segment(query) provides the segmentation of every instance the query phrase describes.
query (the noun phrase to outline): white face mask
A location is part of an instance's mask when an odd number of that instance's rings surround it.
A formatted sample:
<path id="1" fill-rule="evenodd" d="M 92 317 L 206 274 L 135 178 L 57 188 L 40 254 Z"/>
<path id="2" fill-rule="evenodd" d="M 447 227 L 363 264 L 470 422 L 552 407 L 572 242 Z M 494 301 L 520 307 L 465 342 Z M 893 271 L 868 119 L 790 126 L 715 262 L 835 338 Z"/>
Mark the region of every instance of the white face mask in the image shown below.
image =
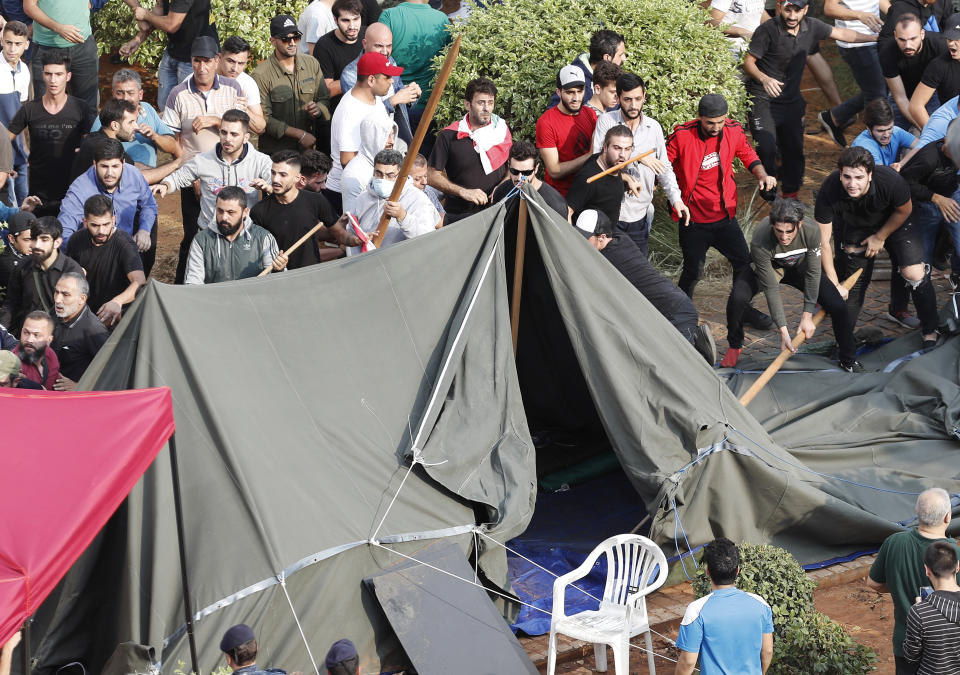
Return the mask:
<path id="1" fill-rule="evenodd" d="M 393 191 L 395 184 L 395 180 L 391 180 L 376 178 L 371 179 L 371 188 L 376 195 L 383 199 L 388 199 Z"/>

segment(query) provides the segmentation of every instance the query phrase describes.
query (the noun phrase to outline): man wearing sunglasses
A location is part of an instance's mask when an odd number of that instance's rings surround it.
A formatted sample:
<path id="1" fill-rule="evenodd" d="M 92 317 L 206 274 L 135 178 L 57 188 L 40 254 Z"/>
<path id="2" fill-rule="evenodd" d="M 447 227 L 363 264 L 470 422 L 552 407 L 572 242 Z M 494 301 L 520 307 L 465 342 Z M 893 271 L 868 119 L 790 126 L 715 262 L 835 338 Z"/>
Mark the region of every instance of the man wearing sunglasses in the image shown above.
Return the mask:
<path id="1" fill-rule="evenodd" d="M 298 51 L 298 46 L 302 36 L 294 18 L 289 15 L 277 15 L 270 22 L 271 37 L 274 53 L 258 65 L 252 74 L 259 87 L 266 128 L 259 140 L 259 149 L 267 155 L 282 150 L 305 150 L 313 148 L 317 140 L 314 133 L 317 118 L 330 119 L 330 96 L 318 63 L 315 59 Z"/>
<path id="2" fill-rule="evenodd" d="M 565 219 L 567 215 L 567 206 L 564 197 L 554 188 L 537 177 L 540 166 L 537 160 L 537 149 L 534 144 L 528 141 L 515 141 L 511 147 L 508 163 L 508 178 L 493 191 L 492 202 L 496 203 L 502 200 L 523 182 L 528 184 L 537 191 L 548 205 Z"/>

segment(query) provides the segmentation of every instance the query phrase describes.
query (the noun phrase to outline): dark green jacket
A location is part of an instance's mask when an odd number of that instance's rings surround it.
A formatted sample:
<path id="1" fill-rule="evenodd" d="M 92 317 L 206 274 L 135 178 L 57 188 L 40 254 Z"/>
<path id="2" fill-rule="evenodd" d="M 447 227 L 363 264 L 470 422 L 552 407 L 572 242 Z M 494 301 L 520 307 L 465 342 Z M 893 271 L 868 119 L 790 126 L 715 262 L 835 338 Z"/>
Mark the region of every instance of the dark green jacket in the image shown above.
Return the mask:
<path id="1" fill-rule="evenodd" d="M 256 67 L 252 74 L 260 90 L 262 107 L 266 122 L 266 128 L 259 140 L 259 151 L 269 154 L 284 149 L 299 150 L 298 139 L 284 136 L 286 129 L 290 126 L 313 133 L 316 120 L 303 110 L 306 104 L 312 101 L 317 103 L 321 111 L 319 119 L 330 120 L 330 96 L 318 62 L 312 56 L 298 53 L 295 57 L 295 69 L 293 73 L 288 72 L 273 53 Z"/>

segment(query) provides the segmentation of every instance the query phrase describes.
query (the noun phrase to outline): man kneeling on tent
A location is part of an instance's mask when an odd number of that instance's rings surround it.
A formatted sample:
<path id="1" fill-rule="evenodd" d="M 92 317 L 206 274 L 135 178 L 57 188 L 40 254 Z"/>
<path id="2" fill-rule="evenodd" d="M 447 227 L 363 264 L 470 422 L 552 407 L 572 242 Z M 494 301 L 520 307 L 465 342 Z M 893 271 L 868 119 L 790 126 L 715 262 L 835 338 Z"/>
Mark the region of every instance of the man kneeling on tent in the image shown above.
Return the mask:
<path id="1" fill-rule="evenodd" d="M 233 673 L 240 673 L 244 675 L 264 675 L 277 674 L 286 675 L 285 671 L 278 669 L 262 669 L 256 665 L 258 646 L 253 629 L 245 624 L 238 624 L 227 630 L 223 636 L 220 645 L 220 649 L 226 656 L 227 664 L 231 669 Z"/>
<path id="2" fill-rule="evenodd" d="M 854 327 L 840 292 L 822 272 L 820 230 L 816 223 L 804 223 L 804 206 L 795 199 L 778 199 L 773 205 L 768 216 L 757 226 L 751 244 L 752 269 L 741 275 L 734 282 L 727 306 L 728 341 L 730 346 L 721 364 L 730 368 L 736 364 L 744 340 L 743 315 L 754 295 L 762 289 L 773 319 L 780 332 L 782 349 L 794 352 L 780 291 L 779 283 L 785 283 L 803 292 L 804 302 L 798 328 L 809 340 L 814 333 L 813 313 L 818 303 L 830 314 L 837 339 L 839 366 L 849 372 L 860 372 L 863 368 L 855 359 Z"/>
<path id="3" fill-rule="evenodd" d="M 397 201 L 389 201 L 405 156 L 398 151 L 388 149 L 379 151 L 374 158 L 374 173 L 368 187 L 356 198 L 355 215 L 361 231 L 351 231 L 364 241 L 364 235 L 372 235 L 377 229 L 382 214 L 388 215 L 390 219 L 380 247 L 386 246 L 433 231 L 440 223 L 441 217 L 424 192 L 418 189 L 408 177 Z M 361 248 L 351 248 L 346 252 L 351 255 L 361 252 Z M 362 250 L 368 250 L 366 243 Z"/>
<path id="4" fill-rule="evenodd" d="M 632 238 L 624 234 L 614 234 L 614 225 L 604 211 L 588 209 L 581 212 L 576 221 L 576 227 L 603 256 L 681 333 L 707 361 L 712 368 L 717 358 L 715 342 L 708 324 L 699 325 L 698 313 L 691 299 L 672 282 L 655 269 Z"/>

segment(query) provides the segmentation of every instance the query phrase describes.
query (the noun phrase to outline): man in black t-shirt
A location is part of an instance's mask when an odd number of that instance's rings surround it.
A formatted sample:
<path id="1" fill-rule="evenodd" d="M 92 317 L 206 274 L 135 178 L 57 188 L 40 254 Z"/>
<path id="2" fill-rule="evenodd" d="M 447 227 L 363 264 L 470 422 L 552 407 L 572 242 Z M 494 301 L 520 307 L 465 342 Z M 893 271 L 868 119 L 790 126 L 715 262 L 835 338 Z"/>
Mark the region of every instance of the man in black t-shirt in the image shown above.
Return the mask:
<path id="1" fill-rule="evenodd" d="M 332 31 L 320 37 L 314 47 L 313 55 L 318 61 L 331 97 L 331 106 L 335 108 L 343 93 L 340 82 L 340 76 L 344 68 L 363 52 L 362 38 L 363 34 L 362 18 L 363 6 L 360 0 L 336 0 L 331 8 L 337 27 Z"/>
<path id="2" fill-rule="evenodd" d="M 630 158 L 633 150 L 633 133 L 626 125 L 618 125 L 611 128 L 606 132 L 602 151 L 588 160 L 576 175 L 567 195 L 568 221 L 575 224 L 581 212 L 588 209 L 595 209 L 603 212 L 611 222 L 619 222 L 620 206 L 626 189 L 621 172 L 609 174 L 591 183 L 587 183 L 588 179 Z"/>
<path id="3" fill-rule="evenodd" d="M 438 133 L 428 161 L 428 184 L 446 195 L 445 205 L 447 225 L 477 212 L 488 206 L 490 193 L 506 176 L 506 165 L 512 143 L 512 136 L 506 121 L 494 114 L 497 89 L 493 82 L 485 78 L 476 78 L 467 84 L 464 101 L 467 112 L 462 119 L 451 124 Z"/>
<path id="4" fill-rule="evenodd" d="M 25 102 L 8 127 L 11 141 L 27 128 L 30 137 L 29 170 L 29 193 L 38 197 L 43 204 L 34 211 L 39 216 L 59 213 L 60 202 L 69 188 L 74 156 L 84 136 L 92 126 L 96 112 L 82 100 L 67 94 L 66 87 L 71 77 L 69 60 L 61 52 L 44 52 L 42 63 L 42 74 L 46 89 L 41 98 Z"/>
<path id="5" fill-rule="evenodd" d="M 778 178 L 783 196 L 795 198 L 803 180 L 805 165 L 803 150 L 804 138 L 803 122 L 806 104 L 799 88 L 808 54 L 823 40 L 829 38 L 850 43 L 873 42 L 877 36 L 831 26 L 817 19 L 807 18 L 808 0 L 789 0 L 782 5 L 781 14 L 761 24 L 754 33 L 744 63 L 744 70 L 749 77 L 745 87 L 754 100 L 748 115 L 751 132 L 757 145 L 757 153 L 767 173 Z M 841 145 L 846 145 L 841 131 L 835 128 L 831 136 Z M 782 163 L 778 170 L 778 155 Z"/>
<path id="6" fill-rule="evenodd" d="M 824 182 L 817 196 L 814 216 L 821 230 L 822 271 L 846 300 L 851 323 L 855 325 L 871 278 L 876 255 L 885 247 L 892 252 L 899 263 L 899 272 L 911 289 L 912 297 L 920 320 L 924 349 L 936 345 L 938 319 L 935 292 L 930 279 L 930 264 L 925 258 L 923 240 L 907 221 L 912 211 L 910 186 L 897 172 L 887 166 L 876 166 L 869 151 L 861 146 L 844 149 L 838 160 L 839 170 L 833 172 Z M 863 269 L 862 275 L 849 293 L 839 283 L 858 269 Z"/>
<path id="7" fill-rule="evenodd" d="M 894 103 L 895 119 L 898 126 L 908 130 L 912 126 L 920 129 L 923 125 L 914 120 L 909 112 L 909 102 L 928 64 L 934 59 L 947 53 L 946 42 L 941 33 L 924 31 L 919 18 L 915 13 L 906 13 L 900 15 L 893 28 L 892 39 L 878 44 L 878 56 L 883 74 Z M 932 113 L 942 102 L 934 95 L 926 106 L 926 113 Z"/>
<path id="8" fill-rule="evenodd" d="M 298 189 L 301 163 L 300 154 L 293 150 L 282 150 L 272 155 L 271 186 L 259 186 L 271 193 L 254 206 L 250 213 L 251 220 L 274 235 L 282 254 L 320 221 L 325 225 L 314 237 L 289 254 L 288 269 L 295 269 L 323 262 L 319 248 L 327 240 L 339 245 L 358 246 L 362 244 L 355 235 L 348 235 L 344 225 L 347 221 L 343 218 L 338 219 L 329 203 L 322 194 Z"/>
<path id="9" fill-rule="evenodd" d="M 500 184 L 494 191 L 491 198 L 492 203 L 499 202 L 509 194 L 522 182 L 529 183 L 533 189 L 537 191 L 547 204 L 563 218 L 567 217 L 568 211 L 565 199 L 558 191 L 538 178 L 537 174 L 540 167 L 537 148 L 534 144 L 528 141 L 515 141 L 511 148 L 508 165 L 509 179 Z"/>
<path id="10" fill-rule="evenodd" d="M 0 256 L 0 302 L 2 302 L 5 291 L 11 277 L 15 270 L 28 259 L 32 251 L 30 230 L 32 222 L 37 219 L 30 211 L 20 211 L 9 218 L 6 229 L 7 239 L 4 243 L 4 248 Z"/>
<path id="11" fill-rule="evenodd" d="M 952 14 L 942 33 L 947 45 L 947 53 L 937 57 L 929 62 L 910 100 L 909 109 L 911 117 L 922 127 L 929 119 L 927 106 L 935 94 L 944 103 L 960 93 L 960 14 Z"/>
<path id="12" fill-rule="evenodd" d="M 109 332 L 100 320 L 92 313 L 87 304 L 90 289 L 87 279 L 81 274 L 69 272 L 62 275 L 55 286 L 54 295 L 54 310 L 57 317 L 54 328 L 54 338 L 51 346 L 60 360 L 60 377 L 54 382 L 54 389 L 59 391 L 74 390 L 77 382 L 81 377 L 93 358 L 109 337 Z"/>
<path id="13" fill-rule="evenodd" d="M 123 309 L 134 300 L 138 291 L 146 282 L 139 251 L 132 237 L 124 231 L 117 229 L 112 199 L 102 194 L 95 194 L 84 202 L 84 229 L 71 236 L 67 245 L 67 254 L 85 270 L 90 289 L 88 304 L 105 326 L 111 329 L 120 320 Z"/>
<path id="14" fill-rule="evenodd" d="M 154 29 L 168 33 L 168 43 L 158 68 L 158 92 L 157 111 L 162 113 L 171 90 L 192 73 L 191 50 L 195 38 L 208 35 L 219 43 L 216 27 L 210 18 L 211 0 L 161 0 L 150 10 L 144 9 L 137 0 L 124 0 L 134 11 L 134 17 L 138 24 L 139 32 L 133 39 L 120 48 L 120 57 L 128 57 L 134 53 Z"/>

